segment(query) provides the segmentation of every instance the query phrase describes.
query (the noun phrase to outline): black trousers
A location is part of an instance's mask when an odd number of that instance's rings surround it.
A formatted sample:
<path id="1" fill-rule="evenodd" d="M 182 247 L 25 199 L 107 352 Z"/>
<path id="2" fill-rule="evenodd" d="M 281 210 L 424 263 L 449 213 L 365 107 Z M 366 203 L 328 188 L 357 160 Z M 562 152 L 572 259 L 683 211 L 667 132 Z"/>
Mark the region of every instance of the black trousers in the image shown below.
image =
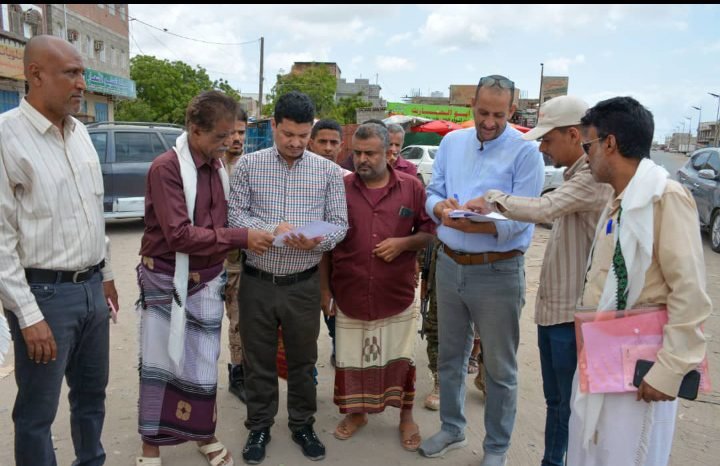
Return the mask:
<path id="1" fill-rule="evenodd" d="M 282 326 L 283 338 L 288 368 L 288 387 L 287 406 L 290 429 L 294 431 L 305 425 L 315 423 L 314 415 L 317 409 L 316 390 L 313 373 L 317 358 L 317 343 L 320 327 L 320 303 L 319 272 L 306 280 L 290 285 L 280 286 L 243 273 L 239 290 L 240 330 L 243 346 L 243 361 L 247 399 L 247 418 L 244 424 L 248 430 L 257 430 L 271 427 L 278 410 L 278 378 L 276 366 L 276 357 L 278 345 L 278 326 Z"/>

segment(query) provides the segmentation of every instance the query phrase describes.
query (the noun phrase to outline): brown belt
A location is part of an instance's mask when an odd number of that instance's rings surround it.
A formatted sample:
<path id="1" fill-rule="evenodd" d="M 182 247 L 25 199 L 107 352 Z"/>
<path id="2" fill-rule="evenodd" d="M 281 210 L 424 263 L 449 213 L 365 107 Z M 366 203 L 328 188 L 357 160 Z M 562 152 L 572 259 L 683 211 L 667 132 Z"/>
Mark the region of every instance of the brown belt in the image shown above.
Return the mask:
<path id="1" fill-rule="evenodd" d="M 466 253 L 454 251 L 444 244 L 443 245 L 443 250 L 447 256 L 454 260 L 457 263 L 461 265 L 478 265 L 490 263 L 515 257 L 524 254 L 518 250 L 513 250 L 505 252 Z"/>

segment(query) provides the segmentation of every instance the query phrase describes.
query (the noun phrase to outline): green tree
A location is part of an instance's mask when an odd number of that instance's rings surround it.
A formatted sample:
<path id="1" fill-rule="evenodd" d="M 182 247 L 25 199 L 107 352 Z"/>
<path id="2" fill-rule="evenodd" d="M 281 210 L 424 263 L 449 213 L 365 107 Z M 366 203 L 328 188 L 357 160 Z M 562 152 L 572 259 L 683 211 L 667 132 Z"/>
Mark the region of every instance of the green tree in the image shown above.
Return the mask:
<path id="1" fill-rule="evenodd" d="M 194 68 L 181 61 L 160 60 L 152 56 L 144 55 L 139 55 L 131 58 L 130 69 L 130 77 L 136 82 L 137 100 L 120 102 L 116 110 L 116 120 L 135 121 L 166 122 L 184 125 L 185 112 L 188 104 L 193 97 L 203 91 L 214 89 L 219 89 L 239 100 L 239 92 L 234 89 L 223 79 L 212 81 L 204 68 L 198 66 Z"/>
<path id="2" fill-rule="evenodd" d="M 356 123 L 356 108 L 362 108 L 369 107 L 372 105 L 362 97 L 362 93 L 359 93 L 351 97 L 341 98 L 336 104 L 330 117 L 336 120 L 341 124 L 352 124 Z"/>
<path id="3" fill-rule="evenodd" d="M 308 95 L 315 105 L 316 114 L 317 118 L 331 117 L 335 108 L 334 98 L 337 84 L 336 79 L 322 64 L 308 67 L 303 73 L 296 74 L 278 75 L 277 81 L 271 92 L 270 101 L 263 109 L 264 114 L 269 115 L 273 113 L 274 107 L 279 97 L 292 91 L 299 91 Z"/>

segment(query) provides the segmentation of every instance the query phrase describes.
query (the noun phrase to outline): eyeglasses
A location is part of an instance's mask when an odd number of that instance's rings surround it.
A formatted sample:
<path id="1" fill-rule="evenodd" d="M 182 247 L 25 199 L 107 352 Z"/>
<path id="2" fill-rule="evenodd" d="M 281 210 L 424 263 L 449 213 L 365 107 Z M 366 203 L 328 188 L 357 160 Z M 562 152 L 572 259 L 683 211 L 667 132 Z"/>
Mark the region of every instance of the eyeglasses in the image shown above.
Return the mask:
<path id="1" fill-rule="evenodd" d="M 583 151 L 587 154 L 588 154 L 590 149 L 593 142 L 599 141 L 604 139 L 608 136 L 603 136 L 605 137 L 599 137 L 590 141 L 585 142 L 580 144 L 582 145 Z"/>
<path id="2" fill-rule="evenodd" d="M 499 86 L 500 88 L 507 89 L 514 89 L 514 82 L 506 78 L 502 77 L 487 76 L 480 79 L 479 84 L 482 87 L 491 87 L 495 85 Z"/>

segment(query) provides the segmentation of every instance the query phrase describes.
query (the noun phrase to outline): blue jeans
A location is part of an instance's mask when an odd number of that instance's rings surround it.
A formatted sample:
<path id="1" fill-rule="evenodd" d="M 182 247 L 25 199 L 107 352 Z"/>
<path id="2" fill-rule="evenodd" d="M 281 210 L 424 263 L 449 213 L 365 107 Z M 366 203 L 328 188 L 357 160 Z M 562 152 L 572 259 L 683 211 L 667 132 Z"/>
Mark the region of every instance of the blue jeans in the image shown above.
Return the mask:
<path id="1" fill-rule="evenodd" d="M 545 449 L 541 466 L 563 466 L 568 442 L 568 427 L 570 412 L 570 403 L 572 388 L 572 382 L 577 363 L 575 332 L 573 322 L 549 326 L 538 326 L 538 342 L 543 383 L 543 389 L 547 408 L 545 428 Z"/>
<path id="2" fill-rule="evenodd" d="M 488 264 L 476 265 L 458 265 L 441 250 L 438 254 L 436 276 L 437 290 L 439 351 L 438 360 L 438 371 L 440 383 L 440 413 L 442 429 L 455 436 L 463 435 L 467 423 L 464 415 L 465 383 L 469 356 L 473 345 L 473 322 L 482 342 L 487 395 L 484 416 L 486 435 L 483 445 L 485 451 L 494 454 L 503 454 L 508 450 L 516 414 L 517 392 L 517 366 L 516 355 L 519 342 L 519 319 L 525 300 L 524 256 L 518 256 Z"/>
<path id="3" fill-rule="evenodd" d="M 109 310 L 104 297 L 100 274 L 96 273 L 89 281 L 83 283 L 29 284 L 43 315 L 53 334 L 57 347 L 57 359 L 46 364 L 38 364 L 28 359 L 26 346 L 16 318 L 12 312 L 7 313 L 14 341 L 15 361 L 15 377 L 18 390 L 12 416 L 15 427 L 15 460 L 17 466 L 56 466 L 56 460 L 51 437 L 51 427 L 57 412 L 63 377 L 68 381 L 69 393 L 71 432 L 76 458 L 72 466 L 94 466 L 104 464 L 106 455 L 101 443 L 101 436 L 105 414 L 105 390 L 108 382 L 109 330 Z"/>

